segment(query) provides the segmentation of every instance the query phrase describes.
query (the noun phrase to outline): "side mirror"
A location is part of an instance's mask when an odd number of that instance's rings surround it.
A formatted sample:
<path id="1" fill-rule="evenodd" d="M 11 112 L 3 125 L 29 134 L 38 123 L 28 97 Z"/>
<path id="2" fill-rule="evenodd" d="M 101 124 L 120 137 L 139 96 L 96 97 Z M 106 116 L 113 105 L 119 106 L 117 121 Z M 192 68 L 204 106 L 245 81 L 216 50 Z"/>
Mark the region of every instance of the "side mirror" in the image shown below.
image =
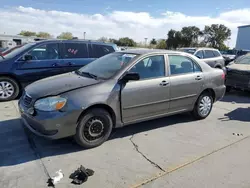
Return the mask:
<path id="1" fill-rule="evenodd" d="M 140 75 L 137 73 L 133 72 L 129 72 L 121 79 L 125 81 L 126 81 L 126 82 L 131 80 L 135 80 L 135 81 L 140 79 Z"/>
<path id="2" fill-rule="evenodd" d="M 26 54 L 24 57 L 25 62 L 26 61 L 28 61 L 32 60 L 32 55 L 30 55 Z"/>
<path id="3" fill-rule="evenodd" d="M 198 58 L 201 59 L 203 58 L 199 55 L 194 55 Z"/>

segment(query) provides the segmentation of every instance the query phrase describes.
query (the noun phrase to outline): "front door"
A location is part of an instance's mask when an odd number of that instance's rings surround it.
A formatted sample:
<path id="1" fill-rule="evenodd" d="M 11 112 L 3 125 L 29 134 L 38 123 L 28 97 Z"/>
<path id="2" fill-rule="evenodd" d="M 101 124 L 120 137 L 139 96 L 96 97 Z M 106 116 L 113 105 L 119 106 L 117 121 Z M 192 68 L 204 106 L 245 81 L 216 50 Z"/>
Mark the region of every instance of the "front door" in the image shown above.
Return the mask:
<path id="1" fill-rule="evenodd" d="M 192 108 L 193 104 L 194 104 L 197 97 L 201 92 L 203 88 L 203 79 L 204 81 L 203 75 L 201 69 L 198 64 L 189 58 L 185 56 L 179 55 L 169 55 L 168 57 L 170 69 L 170 98 L 171 96 L 170 108 L 171 112 L 186 110 Z"/>
<path id="2" fill-rule="evenodd" d="M 25 61 L 21 59 L 17 61 L 18 65 L 17 67 L 16 74 L 20 77 L 20 81 L 25 85 L 40 79 L 59 74 L 64 73 L 64 69 L 62 60 L 60 59 L 59 44 L 57 43 L 47 43 L 49 44 L 44 44 L 40 46 L 38 46 L 29 51 L 27 54 L 32 56 L 32 59 L 30 60 Z"/>
<path id="3" fill-rule="evenodd" d="M 130 72 L 137 72 L 140 76 L 140 80 L 136 81 L 132 81 L 128 82 L 122 90 L 121 93 L 122 118 L 124 123 L 128 123 L 133 122 L 137 120 L 141 120 L 167 113 L 169 108 L 169 96 L 170 92 L 169 85 L 169 77 L 166 76 L 165 59 L 165 55 L 156 55 L 154 56 L 149 56 L 135 64 L 131 70 L 130 68 Z"/>

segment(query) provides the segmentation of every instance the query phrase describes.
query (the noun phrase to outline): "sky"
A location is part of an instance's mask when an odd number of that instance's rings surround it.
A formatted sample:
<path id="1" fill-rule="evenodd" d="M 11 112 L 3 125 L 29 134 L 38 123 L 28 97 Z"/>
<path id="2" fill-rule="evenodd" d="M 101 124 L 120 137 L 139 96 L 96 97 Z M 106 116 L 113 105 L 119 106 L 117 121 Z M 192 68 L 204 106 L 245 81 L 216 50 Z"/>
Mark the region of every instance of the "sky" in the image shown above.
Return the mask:
<path id="1" fill-rule="evenodd" d="M 231 39 L 225 43 L 231 47 L 235 46 L 237 34 L 238 26 L 250 24 L 250 0 L 211 0 L 207 1 L 195 0 L 181 0 L 177 1 L 171 0 L 159 0 L 155 1 L 149 0 L 66 0 L 0 0 L 0 34 L 17 34 L 22 30 L 26 30 L 38 32 L 43 31 L 48 32 L 55 36 L 59 35 L 62 32 L 72 32 L 75 37 L 83 38 L 83 33 L 86 32 L 86 39 L 97 39 L 104 36 L 110 38 L 129 37 L 138 42 L 142 42 L 146 38 L 166 39 L 168 31 L 172 29 L 180 30 L 183 26 L 196 26 L 203 30 L 205 25 L 218 24 L 223 24 L 230 28 L 232 32 Z"/>

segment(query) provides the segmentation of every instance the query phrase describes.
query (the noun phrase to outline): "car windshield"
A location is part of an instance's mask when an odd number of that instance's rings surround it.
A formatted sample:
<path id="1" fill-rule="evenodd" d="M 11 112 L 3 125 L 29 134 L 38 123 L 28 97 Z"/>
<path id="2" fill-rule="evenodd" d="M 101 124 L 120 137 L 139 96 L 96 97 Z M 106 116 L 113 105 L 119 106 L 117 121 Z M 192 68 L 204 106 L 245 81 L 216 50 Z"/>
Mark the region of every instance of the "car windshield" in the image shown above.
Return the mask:
<path id="1" fill-rule="evenodd" d="M 193 55 L 196 51 L 196 49 L 190 48 L 181 48 L 183 49 L 179 49 L 179 51 L 185 52 Z"/>
<path id="2" fill-rule="evenodd" d="M 250 53 L 248 54 L 243 56 L 236 59 L 235 62 L 237 64 L 250 64 Z"/>
<path id="3" fill-rule="evenodd" d="M 228 50 L 224 51 L 221 51 L 219 52 L 223 55 L 236 55 L 236 52 L 238 51 L 234 50 Z"/>
<path id="4" fill-rule="evenodd" d="M 36 44 L 37 43 L 29 43 L 22 46 L 23 47 L 18 48 L 7 54 L 3 56 L 5 60 L 6 59 L 9 59 L 14 57 L 23 51 L 27 49 Z"/>
<path id="5" fill-rule="evenodd" d="M 122 52 L 116 52 L 104 56 L 83 67 L 77 71 L 77 73 L 82 74 L 86 74 L 90 76 L 102 79 L 106 79 L 110 78 L 120 71 L 124 66 L 128 64 L 131 60 L 137 56 L 137 54 L 126 53 Z"/>

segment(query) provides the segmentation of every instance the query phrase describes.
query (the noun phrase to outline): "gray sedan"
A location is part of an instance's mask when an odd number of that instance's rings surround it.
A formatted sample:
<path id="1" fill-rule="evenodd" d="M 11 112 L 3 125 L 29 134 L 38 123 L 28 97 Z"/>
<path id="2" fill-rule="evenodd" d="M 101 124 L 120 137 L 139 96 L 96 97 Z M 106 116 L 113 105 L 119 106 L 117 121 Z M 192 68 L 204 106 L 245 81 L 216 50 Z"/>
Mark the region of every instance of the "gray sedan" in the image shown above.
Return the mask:
<path id="1" fill-rule="evenodd" d="M 52 77 L 38 81 L 26 87 L 25 91 L 19 102 L 19 108 L 24 125 L 37 135 L 52 139 L 57 139 L 70 136 L 74 136 L 77 143 L 86 148 L 96 147 L 107 140 L 113 128 L 122 127 L 126 125 L 171 115 L 186 112 L 191 112 L 196 119 L 204 119 L 209 115 L 212 109 L 213 103 L 220 99 L 224 96 L 225 90 L 224 80 L 225 76 L 222 70 L 212 68 L 201 60 L 192 55 L 183 52 L 156 50 L 129 50 L 127 51 L 117 52 L 107 55 L 96 60 L 77 71 Z"/>

